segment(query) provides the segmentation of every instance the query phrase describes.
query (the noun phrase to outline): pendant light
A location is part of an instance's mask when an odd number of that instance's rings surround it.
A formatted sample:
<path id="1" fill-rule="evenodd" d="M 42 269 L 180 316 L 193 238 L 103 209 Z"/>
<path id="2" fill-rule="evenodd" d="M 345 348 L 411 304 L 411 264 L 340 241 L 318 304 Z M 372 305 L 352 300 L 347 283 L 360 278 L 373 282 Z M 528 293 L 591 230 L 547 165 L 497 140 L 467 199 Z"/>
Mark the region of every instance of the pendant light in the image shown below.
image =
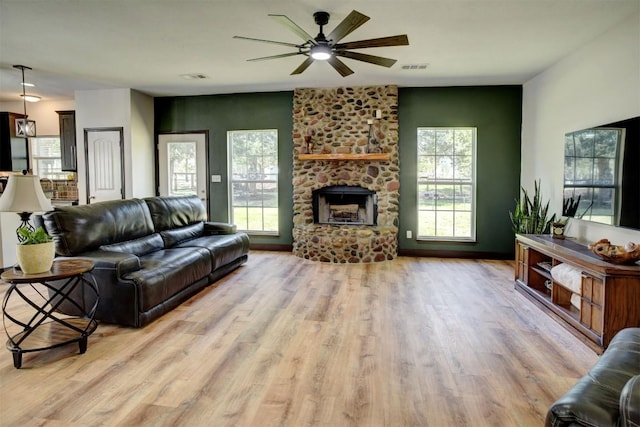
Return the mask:
<path id="1" fill-rule="evenodd" d="M 22 94 L 24 113 L 24 117 L 20 119 L 15 119 L 16 133 L 17 137 L 27 138 L 36 136 L 36 122 L 33 120 L 29 120 L 27 114 L 26 105 L 27 99 L 31 102 L 36 102 L 40 100 L 39 97 L 32 95 L 28 95 L 24 92 L 26 87 L 24 74 L 25 69 L 30 70 L 32 68 L 22 65 L 13 65 L 14 68 L 22 70 Z"/>

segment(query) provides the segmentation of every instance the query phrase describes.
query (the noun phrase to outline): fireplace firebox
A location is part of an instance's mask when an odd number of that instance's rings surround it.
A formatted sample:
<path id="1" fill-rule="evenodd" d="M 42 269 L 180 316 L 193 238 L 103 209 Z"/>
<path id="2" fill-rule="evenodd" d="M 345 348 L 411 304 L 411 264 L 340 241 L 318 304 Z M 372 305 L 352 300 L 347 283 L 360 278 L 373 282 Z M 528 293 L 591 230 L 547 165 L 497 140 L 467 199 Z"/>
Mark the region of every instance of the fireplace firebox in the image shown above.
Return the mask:
<path id="1" fill-rule="evenodd" d="M 312 196 L 314 223 L 320 224 L 377 225 L 377 197 L 376 192 L 357 186 L 329 186 L 314 190 Z"/>

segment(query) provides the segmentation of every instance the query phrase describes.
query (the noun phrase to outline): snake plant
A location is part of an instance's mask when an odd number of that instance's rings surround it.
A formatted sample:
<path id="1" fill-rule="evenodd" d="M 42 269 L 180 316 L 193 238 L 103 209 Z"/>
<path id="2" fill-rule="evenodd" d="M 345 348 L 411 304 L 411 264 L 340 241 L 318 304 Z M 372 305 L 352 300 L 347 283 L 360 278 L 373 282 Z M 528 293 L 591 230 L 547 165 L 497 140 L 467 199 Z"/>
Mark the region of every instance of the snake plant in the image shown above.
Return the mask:
<path id="1" fill-rule="evenodd" d="M 522 195 L 520 200 L 515 200 L 516 204 L 514 211 L 509 213 L 514 233 L 525 234 L 549 234 L 551 225 L 555 220 L 557 215 L 553 214 L 549 219 L 548 215 L 549 207 L 549 200 L 543 206 L 539 180 L 534 182 L 534 195 L 531 199 L 526 189 L 522 187 Z"/>

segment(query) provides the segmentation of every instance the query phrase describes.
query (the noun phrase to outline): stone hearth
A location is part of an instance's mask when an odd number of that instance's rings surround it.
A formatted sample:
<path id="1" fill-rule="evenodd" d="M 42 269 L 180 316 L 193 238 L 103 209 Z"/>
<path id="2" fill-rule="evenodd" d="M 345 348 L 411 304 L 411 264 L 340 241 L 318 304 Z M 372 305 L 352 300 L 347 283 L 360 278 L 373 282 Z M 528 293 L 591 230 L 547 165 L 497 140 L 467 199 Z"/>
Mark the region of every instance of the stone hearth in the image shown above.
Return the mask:
<path id="1" fill-rule="evenodd" d="M 294 158 L 293 173 L 294 201 L 293 253 L 297 256 L 316 261 L 340 263 L 357 263 L 378 262 L 394 259 L 397 255 L 399 180 L 398 135 L 398 93 L 396 85 L 368 87 L 319 89 L 296 89 L 294 93 L 293 124 Z M 359 186 L 376 193 L 377 201 L 377 225 L 352 224 L 314 224 L 313 191 L 327 186 Z M 389 154 L 389 160 L 300 160 L 298 154 L 308 152 L 304 137 L 310 135 L 313 143 L 312 153 L 337 154 L 366 153 L 369 130 L 368 120 L 373 120 L 372 133 L 377 143 L 373 146 L 378 151 Z M 375 119 L 376 110 L 381 110 L 381 119 Z"/>

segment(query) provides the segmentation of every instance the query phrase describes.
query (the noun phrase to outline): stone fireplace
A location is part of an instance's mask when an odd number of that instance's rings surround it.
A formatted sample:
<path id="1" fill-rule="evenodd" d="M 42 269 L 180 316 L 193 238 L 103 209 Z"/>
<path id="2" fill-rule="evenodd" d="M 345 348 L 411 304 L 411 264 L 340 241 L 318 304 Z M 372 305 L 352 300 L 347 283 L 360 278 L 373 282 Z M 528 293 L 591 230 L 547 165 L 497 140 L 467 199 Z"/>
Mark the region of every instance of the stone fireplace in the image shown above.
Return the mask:
<path id="1" fill-rule="evenodd" d="M 397 97 L 397 86 L 374 86 L 370 87 L 320 88 L 296 89 L 294 93 L 293 124 L 294 157 L 293 172 L 293 203 L 294 209 L 293 252 L 296 256 L 317 261 L 340 263 L 369 263 L 394 259 L 397 255 L 399 180 Z"/>

